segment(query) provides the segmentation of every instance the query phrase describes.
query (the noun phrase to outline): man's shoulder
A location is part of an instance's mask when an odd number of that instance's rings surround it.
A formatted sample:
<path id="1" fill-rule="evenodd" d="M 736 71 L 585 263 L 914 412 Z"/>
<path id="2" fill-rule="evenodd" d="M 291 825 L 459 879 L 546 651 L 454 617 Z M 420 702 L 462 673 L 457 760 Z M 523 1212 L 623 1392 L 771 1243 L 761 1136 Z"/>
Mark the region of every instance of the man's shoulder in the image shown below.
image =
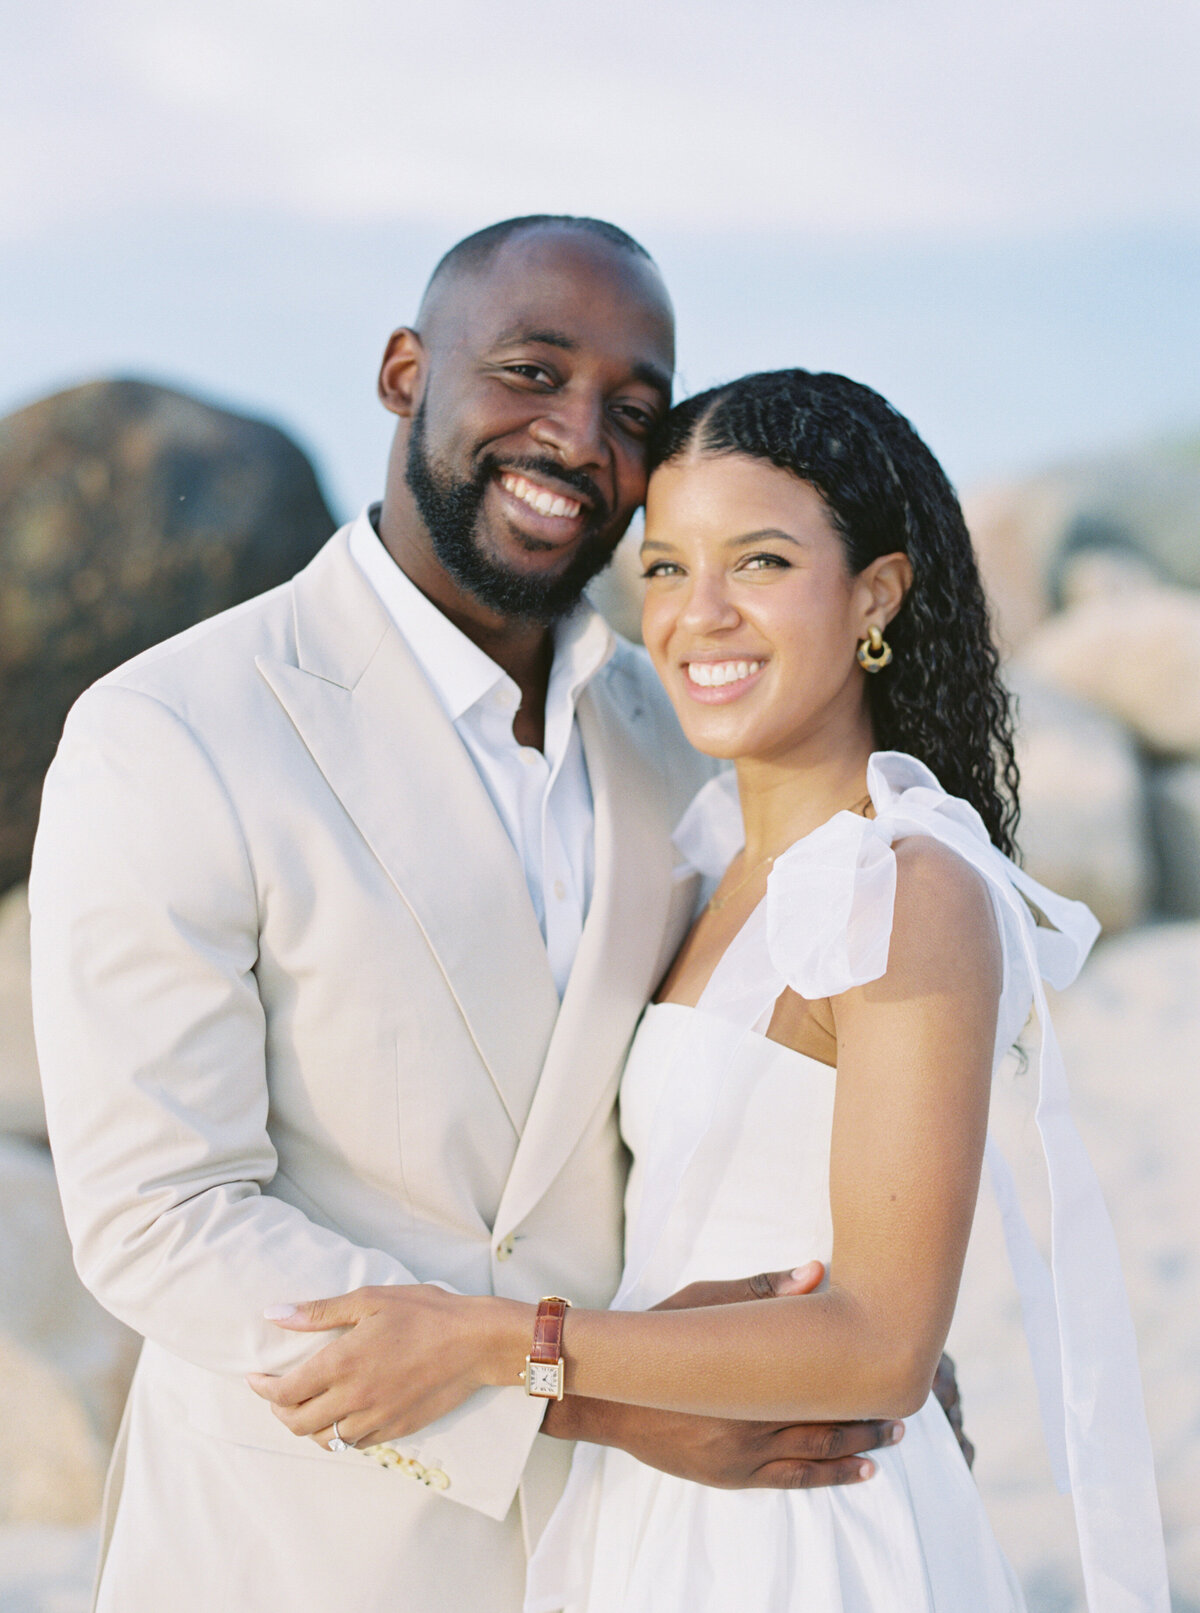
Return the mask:
<path id="1" fill-rule="evenodd" d="M 252 671 L 256 655 L 264 653 L 285 653 L 293 643 L 291 595 L 291 580 L 202 621 L 150 647 L 106 674 L 92 687 L 125 688 L 162 697 L 175 685 L 191 685 L 210 669 L 226 674 L 248 665 Z"/>
<path id="2" fill-rule="evenodd" d="M 320 591 L 320 578 L 336 571 L 356 569 L 347 552 L 344 528 L 333 536 L 298 575 L 259 595 L 216 614 L 152 646 L 112 670 L 88 690 L 123 690 L 150 696 L 177 710 L 200 702 L 235 701 L 262 685 L 257 666 L 261 658 L 297 665 L 297 593 L 307 582 L 310 592 Z"/>
<path id="3" fill-rule="evenodd" d="M 631 719 L 629 731 L 634 740 L 653 755 L 671 782 L 673 795 L 685 803 L 717 769 L 712 759 L 695 750 L 683 734 L 673 707 L 644 647 L 615 634 L 616 642 L 614 652 L 604 670 L 616 698 Z"/>
<path id="4" fill-rule="evenodd" d="M 685 743 L 672 707 L 644 647 L 614 633 L 614 651 L 603 669 L 602 675 L 618 700 L 631 716 L 640 717 L 646 716 L 672 730 L 681 742 Z"/>

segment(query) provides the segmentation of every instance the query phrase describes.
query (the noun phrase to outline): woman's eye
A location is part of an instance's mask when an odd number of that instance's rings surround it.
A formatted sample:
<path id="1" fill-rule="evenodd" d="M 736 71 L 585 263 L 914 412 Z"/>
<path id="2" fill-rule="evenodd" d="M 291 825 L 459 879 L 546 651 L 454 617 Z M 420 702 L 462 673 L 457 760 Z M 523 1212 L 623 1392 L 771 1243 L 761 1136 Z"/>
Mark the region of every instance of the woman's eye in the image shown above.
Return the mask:
<path id="1" fill-rule="evenodd" d="M 790 569 L 790 562 L 783 557 L 772 553 L 761 553 L 745 557 L 741 563 L 740 569 L 764 570 L 769 569 Z"/>
<path id="2" fill-rule="evenodd" d="M 672 562 L 661 561 L 650 564 L 642 573 L 643 580 L 649 580 L 654 578 L 677 574 L 682 569 Z"/>

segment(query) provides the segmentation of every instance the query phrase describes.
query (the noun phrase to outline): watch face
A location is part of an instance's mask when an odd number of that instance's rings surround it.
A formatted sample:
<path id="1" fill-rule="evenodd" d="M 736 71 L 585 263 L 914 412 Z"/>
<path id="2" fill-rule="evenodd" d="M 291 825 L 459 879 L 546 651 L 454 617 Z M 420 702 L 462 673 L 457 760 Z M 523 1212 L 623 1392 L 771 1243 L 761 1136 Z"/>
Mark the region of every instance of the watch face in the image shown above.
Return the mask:
<path id="1" fill-rule="evenodd" d="M 528 1375 L 527 1392 L 531 1395 L 558 1398 L 560 1391 L 560 1367 L 558 1363 L 549 1364 L 530 1362 L 527 1368 Z"/>

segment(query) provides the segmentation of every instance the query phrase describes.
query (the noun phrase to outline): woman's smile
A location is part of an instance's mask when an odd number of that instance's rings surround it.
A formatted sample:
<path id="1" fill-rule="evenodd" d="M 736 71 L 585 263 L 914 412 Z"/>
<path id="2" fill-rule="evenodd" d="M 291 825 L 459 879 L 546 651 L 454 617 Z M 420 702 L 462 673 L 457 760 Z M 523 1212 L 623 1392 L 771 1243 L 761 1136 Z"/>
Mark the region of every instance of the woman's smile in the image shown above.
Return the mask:
<path id="1" fill-rule="evenodd" d="M 683 668 L 687 681 L 688 692 L 692 698 L 703 704 L 720 704 L 738 699 L 757 682 L 767 663 L 765 658 L 725 659 L 704 659 L 696 658 L 683 662 Z"/>

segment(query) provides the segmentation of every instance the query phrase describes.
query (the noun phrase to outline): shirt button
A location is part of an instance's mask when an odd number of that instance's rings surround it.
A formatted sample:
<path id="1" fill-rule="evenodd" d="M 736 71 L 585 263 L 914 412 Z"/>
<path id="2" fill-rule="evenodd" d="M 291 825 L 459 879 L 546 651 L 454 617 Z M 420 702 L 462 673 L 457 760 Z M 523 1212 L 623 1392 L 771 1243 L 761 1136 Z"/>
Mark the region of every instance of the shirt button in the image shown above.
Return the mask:
<path id="1" fill-rule="evenodd" d="M 506 709 L 511 707 L 515 702 L 515 697 L 513 691 L 507 688 L 501 688 L 496 691 L 495 698 L 495 703 L 502 708 Z"/>
<path id="2" fill-rule="evenodd" d="M 555 897 L 560 901 L 565 900 L 567 895 L 565 884 L 562 879 L 556 879 L 554 883 L 553 890 Z"/>
<path id="3" fill-rule="evenodd" d="M 538 759 L 538 753 L 529 748 L 522 748 L 520 753 L 522 762 L 526 767 L 533 767 L 537 765 Z"/>

